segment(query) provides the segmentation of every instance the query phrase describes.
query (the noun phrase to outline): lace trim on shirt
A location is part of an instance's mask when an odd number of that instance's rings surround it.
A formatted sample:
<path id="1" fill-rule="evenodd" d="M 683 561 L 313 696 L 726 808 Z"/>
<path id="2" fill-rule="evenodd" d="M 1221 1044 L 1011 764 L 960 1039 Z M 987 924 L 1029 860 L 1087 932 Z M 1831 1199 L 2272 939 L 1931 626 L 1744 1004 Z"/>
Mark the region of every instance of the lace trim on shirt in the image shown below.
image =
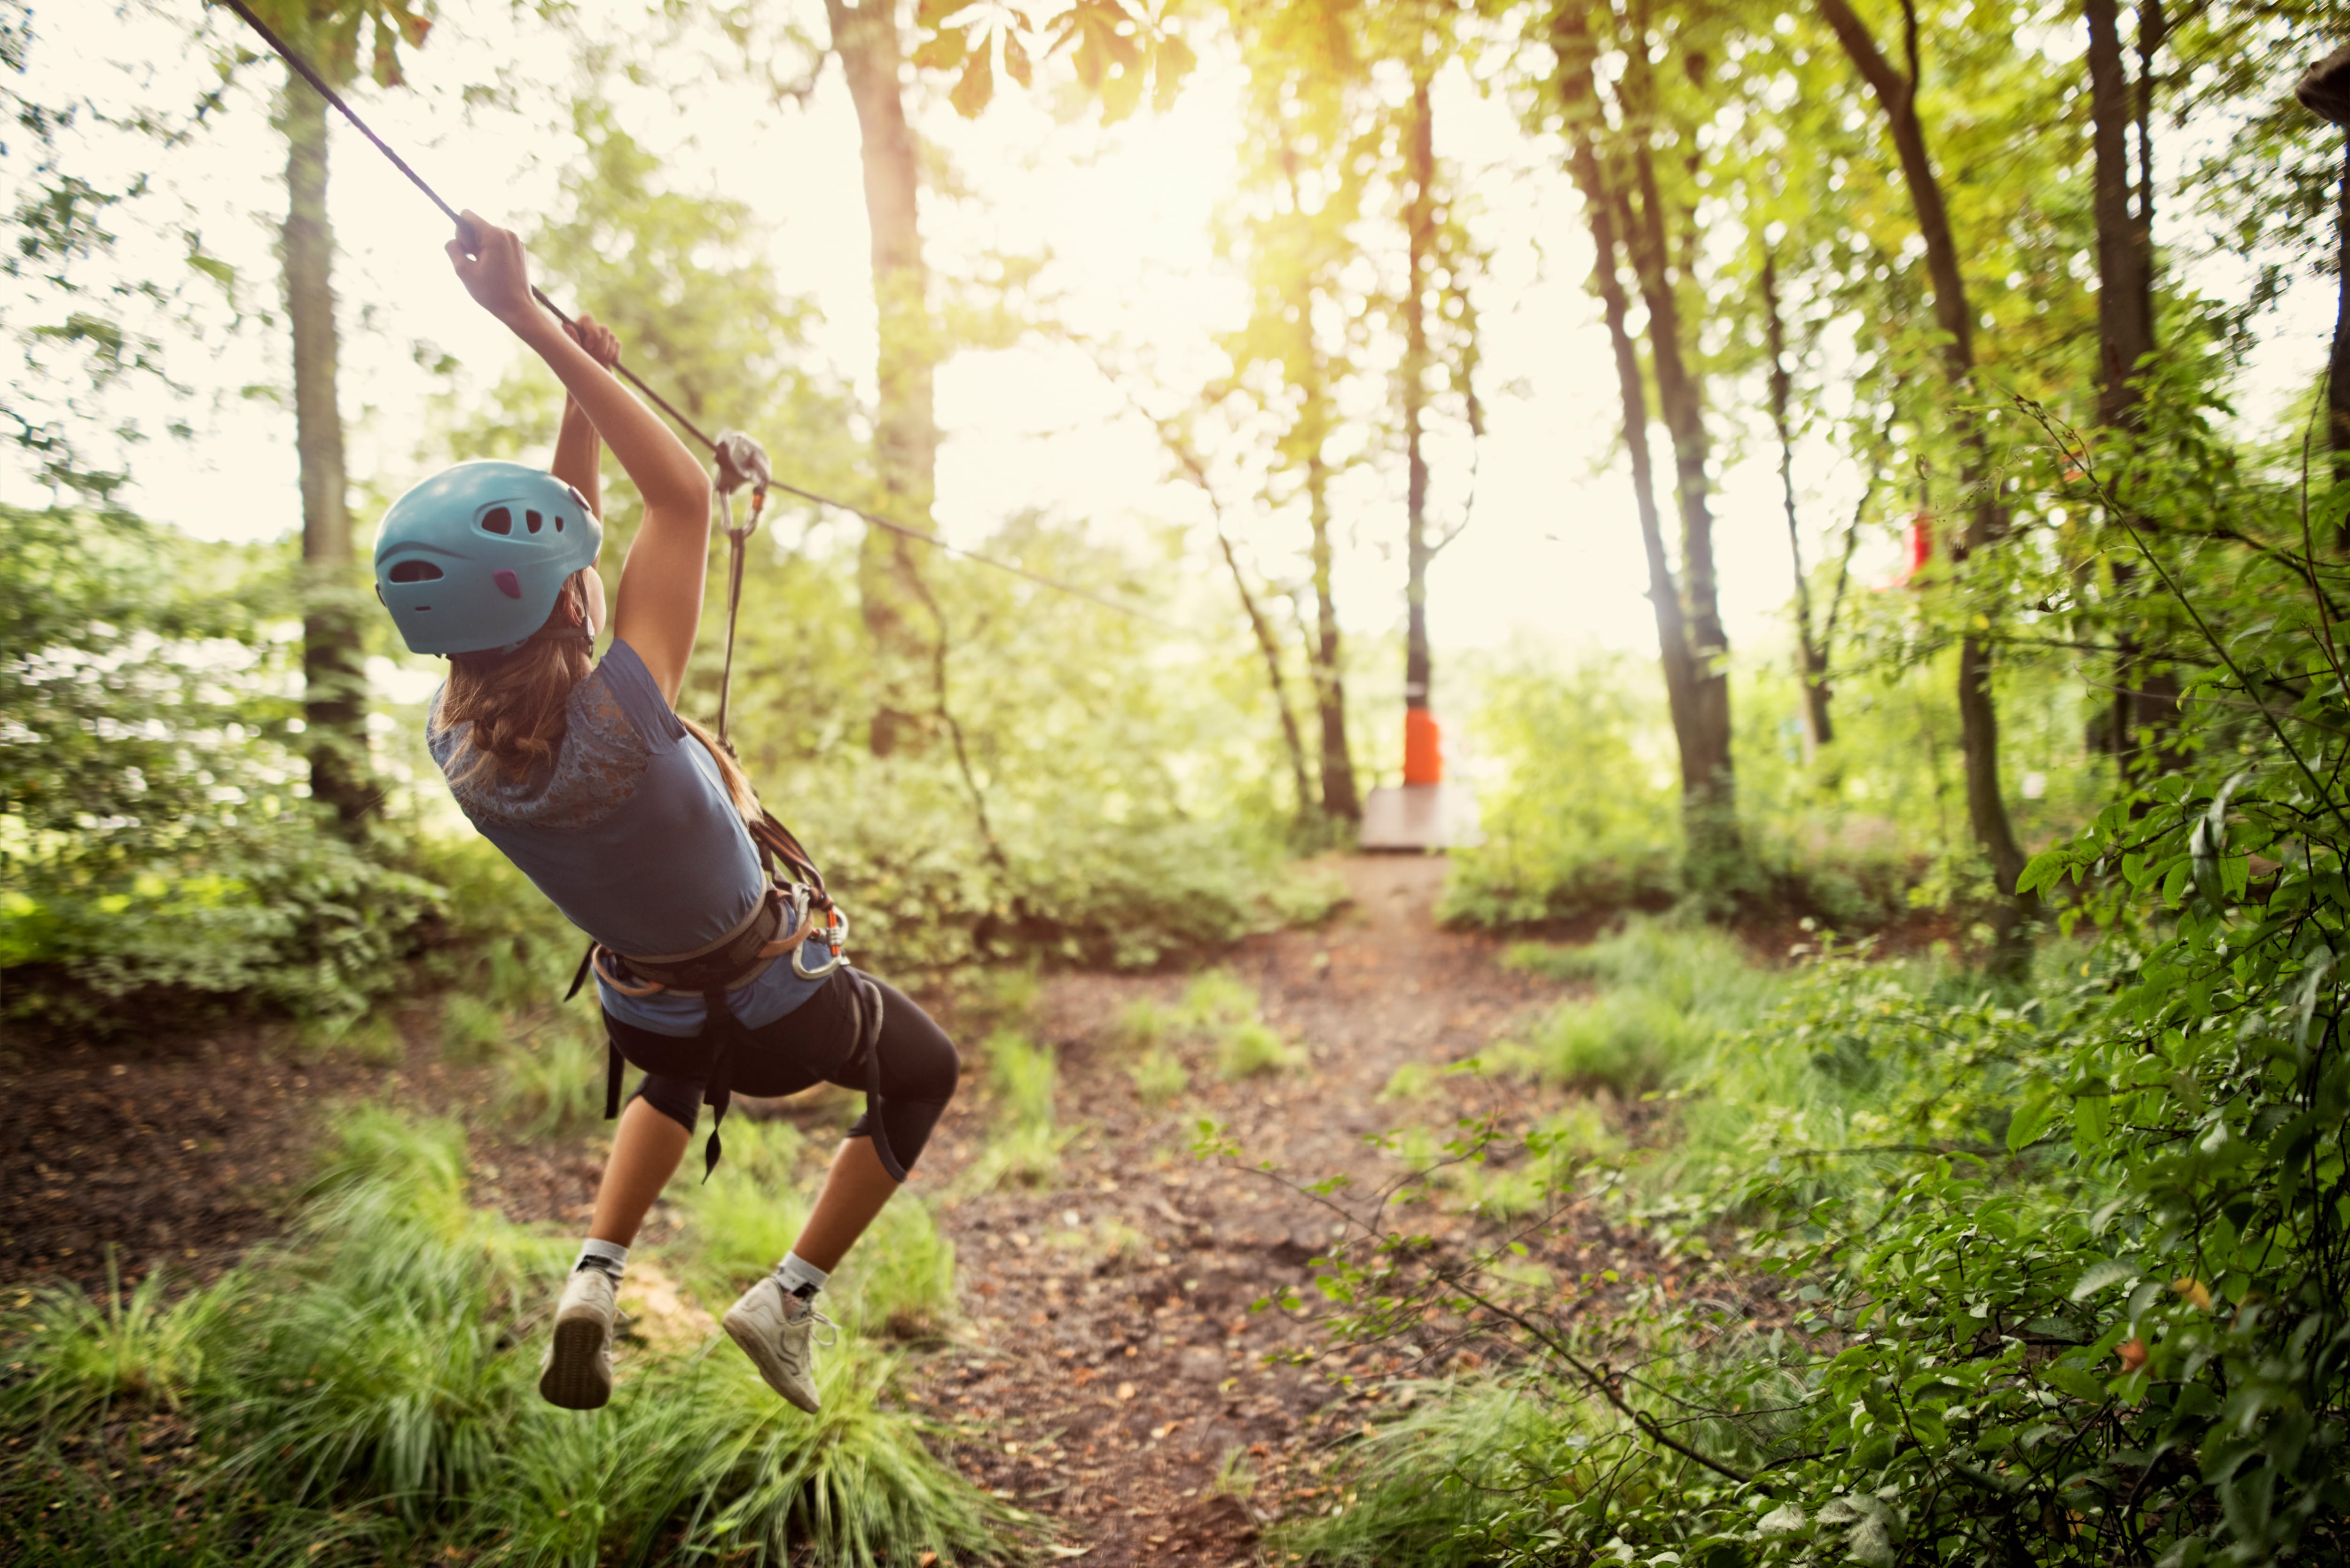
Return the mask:
<path id="1" fill-rule="evenodd" d="M 514 782 L 492 766 L 459 783 L 473 759 L 469 723 L 431 735 L 431 752 L 442 769 L 461 808 L 474 823 L 577 828 L 599 822 L 632 797 L 650 761 L 650 752 L 608 686 L 600 670 L 579 680 L 567 700 L 567 732 L 553 763 L 525 779 Z"/>

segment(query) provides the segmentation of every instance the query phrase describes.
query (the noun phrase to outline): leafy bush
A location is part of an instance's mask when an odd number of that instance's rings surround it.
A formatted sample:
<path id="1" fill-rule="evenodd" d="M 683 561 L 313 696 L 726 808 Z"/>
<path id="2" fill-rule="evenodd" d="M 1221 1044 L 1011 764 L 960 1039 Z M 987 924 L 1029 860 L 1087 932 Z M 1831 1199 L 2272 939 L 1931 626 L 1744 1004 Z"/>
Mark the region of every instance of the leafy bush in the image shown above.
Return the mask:
<path id="1" fill-rule="evenodd" d="M 1655 670 L 1620 656 L 1590 655 L 1567 673 L 1524 666 L 1491 677 L 1471 726 L 1479 745 L 1501 768 L 1501 776 L 1480 786 L 1482 846 L 1451 852 L 1451 873 L 1438 912 L 1443 921 L 1503 927 L 1568 918 L 1586 911 L 1667 904 L 1678 897 L 1680 842 L 1669 732 Z"/>
<path id="2" fill-rule="evenodd" d="M 293 668 L 282 630 L 292 609 L 277 551 L 205 545 L 121 513 L 32 512 L 0 505 L 0 622 L 10 629 L 0 664 L 0 955 L 10 1018 L 45 1029 L 150 1027 L 160 1013 L 201 1019 L 253 1003 L 305 1017 L 353 1018 L 403 982 L 400 961 L 415 950 L 442 898 L 432 883 L 380 863 L 327 827 L 307 797 L 306 765 L 291 746 L 300 711 L 286 695 Z"/>
<path id="3" fill-rule="evenodd" d="M 789 1121 L 751 1121 L 730 1117 L 724 1130 L 724 1159 L 706 1184 L 695 1170 L 682 1170 L 671 1190 L 688 1218 L 687 1262 L 681 1275 L 704 1303 L 719 1311 L 784 1257 L 805 1227 L 822 1168 L 808 1139 Z M 955 1251 L 918 1194 L 908 1189 L 896 1195 L 835 1273 L 822 1298 L 827 1313 L 853 1332 L 868 1337 L 915 1340 L 935 1338 L 953 1321 Z"/>
<path id="4" fill-rule="evenodd" d="M 604 1105 L 608 1061 L 601 1020 L 580 1009 L 549 1012 L 501 1048 L 494 1062 L 493 1111 L 519 1137 L 544 1139 L 576 1134 L 600 1121 Z"/>
<path id="5" fill-rule="evenodd" d="M 449 992 L 442 997 L 440 1023 L 440 1037 L 444 1055 L 455 1061 L 475 1064 L 494 1058 L 505 1045 L 510 1023 L 502 1009 L 463 992 Z"/>

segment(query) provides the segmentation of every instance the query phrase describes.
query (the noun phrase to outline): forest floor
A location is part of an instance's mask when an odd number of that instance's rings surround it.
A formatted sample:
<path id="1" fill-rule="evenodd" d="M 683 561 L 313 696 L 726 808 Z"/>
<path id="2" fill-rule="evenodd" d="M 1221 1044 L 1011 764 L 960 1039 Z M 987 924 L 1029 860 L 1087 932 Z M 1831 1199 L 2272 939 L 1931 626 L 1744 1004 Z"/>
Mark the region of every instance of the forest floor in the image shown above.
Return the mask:
<path id="1" fill-rule="evenodd" d="M 1381 1098 L 1399 1066 L 1456 1062 L 1524 1027 L 1565 992 L 1560 984 L 1501 967 L 1499 939 L 1437 929 L 1430 917 L 1445 869 L 1438 858 L 1358 857 L 1338 862 L 1352 898 L 1326 926 L 1251 937 L 1218 961 L 1257 990 L 1263 1020 L 1304 1050 L 1290 1070 L 1230 1081 L 1219 1076 L 1210 1044 L 1175 1038 L 1192 1087 L 1157 1109 L 1139 1097 L 1115 1023 L 1139 999 L 1173 1003 L 1188 977 L 1066 974 L 1045 981 L 1029 1027 L 1059 1058 L 1058 1124 L 1070 1134 L 1055 1176 L 1039 1185 L 976 1191 L 964 1177 L 989 1137 L 988 1097 L 968 1079 L 916 1176 L 958 1252 L 959 1325 L 914 1356 L 901 1396 L 941 1423 L 949 1457 L 981 1486 L 1045 1520 L 1059 1555 L 1102 1564 L 1253 1563 L 1266 1521 L 1329 1505 L 1318 1475 L 1332 1449 L 1359 1431 L 1389 1377 L 1440 1374 L 1446 1352 L 1333 1345 L 1314 1313 L 1310 1264 L 1343 1226 L 1302 1185 L 1343 1172 L 1357 1182 L 1347 1202 L 1401 1171 L 1377 1137 L 1412 1121 L 1446 1130 L 1460 1117 L 1495 1115 L 1519 1127 L 1545 1107 L 1520 1084 L 1443 1075 L 1406 1098 Z M 131 1273 L 161 1262 L 193 1278 L 215 1272 L 271 1231 L 302 1180 L 307 1149 L 338 1099 L 406 1096 L 432 1110 L 482 1105 L 481 1071 L 447 1065 L 420 1039 L 396 1067 L 332 1058 L 291 1064 L 280 1042 L 238 1036 L 142 1052 L 97 1047 L 23 1055 L 0 1073 L 0 1280 L 64 1276 L 101 1285 L 111 1251 Z M 475 1197 L 530 1220 L 582 1219 L 600 1163 L 600 1142 L 510 1145 L 475 1135 Z M 1642 1277 L 1659 1265 L 1592 1213 L 1574 1211 L 1539 1249 L 1555 1264 Z M 1419 1208 L 1410 1222 L 1445 1243 L 1473 1241 L 1482 1220 Z M 1224 1125 L 1243 1158 L 1203 1161 L 1190 1152 L 1201 1118 Z M 1250 1309 L 1286 1285 L 1306 1291 L 1305 1312 Z M 673 1217 L 658 1209 L 647 1238 L 656 1243 Z M 815 1113 L 837 1126 L 846 1100 Z"/>

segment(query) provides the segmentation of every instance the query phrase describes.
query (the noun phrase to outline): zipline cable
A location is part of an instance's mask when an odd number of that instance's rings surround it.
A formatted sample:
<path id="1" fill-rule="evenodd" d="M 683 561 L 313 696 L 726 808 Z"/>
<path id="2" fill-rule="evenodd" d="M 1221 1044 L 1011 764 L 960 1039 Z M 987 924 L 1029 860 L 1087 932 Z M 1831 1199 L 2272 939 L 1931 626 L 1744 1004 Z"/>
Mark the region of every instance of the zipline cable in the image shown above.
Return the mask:
<path id="1" fill-rule="evenodd" d="M 1151 612 L 1082 587 L 1057 580 L 1015 564 L 943 541 L 932 534 L 907 525 L 864 507 L 771 478 L 769 487 L 816 505 L 849 514 L 870 524 L 906 537 L 1173 631 L 1182 629 Z M 235 13 L 262 40 L 367 140 L 455 225 L 463 226 L 463 216 L 391 147 L 377 134 L 306 59 L 285 42 L 242 0 L 216 0 Z M 707 450 L 718 454 L 720 444 L 624 364 L 616 361 L 612 368 Z M 534 284 L 532 296 L 567 327 L 577 325 L 572 318 Z M 739 576 L 733 586 L 739 594 Z"/>

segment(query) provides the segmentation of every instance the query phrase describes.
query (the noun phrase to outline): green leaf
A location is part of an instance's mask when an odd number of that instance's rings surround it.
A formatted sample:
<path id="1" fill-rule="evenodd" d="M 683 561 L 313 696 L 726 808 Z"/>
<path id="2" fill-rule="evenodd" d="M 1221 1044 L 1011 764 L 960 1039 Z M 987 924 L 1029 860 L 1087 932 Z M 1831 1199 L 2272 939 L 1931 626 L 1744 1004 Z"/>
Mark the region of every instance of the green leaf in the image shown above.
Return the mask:
<path id="1" fill-rule="evenodd" d="M 2114 1285 L 2138 1278 L 2142 1271 L 2137 1263 L 2125 1260 L 2105 1260 L 2091 1265 L 2071 1289 L 2070 1300 L 2083 1302 Z"/>
<path id="2" fill-rule="evenodd" d="M 2035 1090 L 2018 1109 L 2009 1125 L 2005 1141 L 2010 1152 L 2020 1151 L 2037 1140 L 2056 1119 L 2059 1114 L 2058 1096 L 2046 1090 Z"/>
<path id="3" fill-rule="evenodd" d="M 2052 884 L 2061 877 L 2069 862 L 2069 857 L 2064 849 L 2053 848 L 2034 857 L 2029 861 L 2018 878 L 2017 888 L 2018 893 L 2030 892 Z"/>

